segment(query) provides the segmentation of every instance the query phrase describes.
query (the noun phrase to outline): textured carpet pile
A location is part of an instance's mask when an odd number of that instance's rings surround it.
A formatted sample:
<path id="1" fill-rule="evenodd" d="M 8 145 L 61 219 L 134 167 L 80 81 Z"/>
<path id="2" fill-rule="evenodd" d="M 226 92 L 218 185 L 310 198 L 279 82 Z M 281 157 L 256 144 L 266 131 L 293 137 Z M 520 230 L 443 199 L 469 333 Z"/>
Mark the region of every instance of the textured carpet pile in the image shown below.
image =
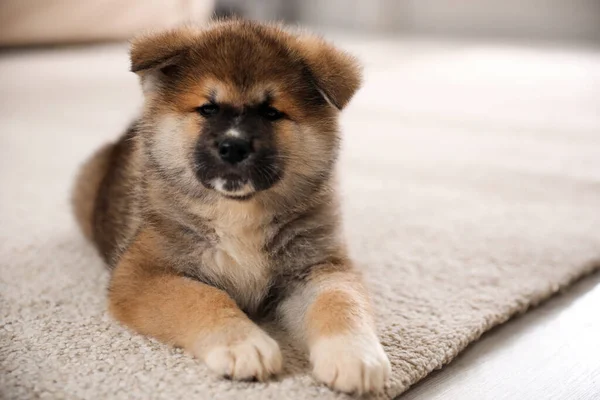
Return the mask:
<path id="1" fill-rule="evenodd" d="M 544 299 L 600 266 L 600 145 L 597 120 L 574 120 L 573 112 L 585 113 L 585 104 L 573 111 L 543 89 L 558 76 L 576 79 L 587 72 L 553 69 L 553 54 L 542 60 L 547 75 L 513 69 L 510 56 L 498 75 L 491 70 L 494 58 L 506 60 L 505 50 L 491 51 L 484 58 L 477 48 L 398 47 L 393 51 L 383 45 L 354 46 L 367 63 L 367 85 L 344 114 L 345 144 L 340 167 L 347 237 L 357 264 L 364 268 L 378 316 L 381 339 L 394 367 L 386 398 L 398 395 L 433 370 L 441 367 L 487 330 Z M 122 45 L 83 49 L 41 50 L 3 54 L 0 62 L 0 397 L 8 399 L 43 398 L 94 399 L 265 399 L 345 398 L 312 381 L 305 358 L 288 345 L 282 332 L 273 331 L 283 344 L 286 374 L 270 383 L 237 383 L 213 377 L 202 364 L 180 351 L 128 332 L 108 317 L 105 303 L 108 274 L 92 248 L 77 231 L 68 206 L 68 193 L 77 165 L 100 144 L 116 137 L 141 104 L 135 78 L 127 73 L 126 51 Z M 526 103 L 549 108 L 538 113 L 520 112 Z M 584 83 L 565 96 L 591 95 Z M 492 117 L 501 112 L 514 115 L 509 125 Z M 504 83 L 525 81 L 514 95 Z M 535 65 L 538 55 L 520 54 Z M 577 124 L 577 135 L 569 129 Z"/>

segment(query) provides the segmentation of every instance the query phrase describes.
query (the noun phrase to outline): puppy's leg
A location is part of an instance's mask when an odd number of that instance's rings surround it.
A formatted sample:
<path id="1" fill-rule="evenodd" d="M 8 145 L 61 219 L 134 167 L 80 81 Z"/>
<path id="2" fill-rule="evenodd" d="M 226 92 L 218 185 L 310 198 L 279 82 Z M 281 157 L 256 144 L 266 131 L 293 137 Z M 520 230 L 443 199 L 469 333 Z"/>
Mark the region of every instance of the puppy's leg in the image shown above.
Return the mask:
<path id="1" fill-rule="evenodd" d="M 360 393 L 381 391 L 391 370 L 389 361 L 376 335 L 368 298 L 360 278 L 347 266 L 325 266 L 316 269 L 306 281 L 301 283 L 286 300 L 281 303 L 279 310 L 280 316 L 290 331 L 304 341 L 308 348 L 314 376 L 319 380 L 340 391 Z"/>
<path id="2" fill-rule="evenodd" d="M 280 371 L 282 362 L 278 344 L 248 318 L 225 292 L 211 286 L 177 275 L 169 266 L 169 262 L 161 258 L 159 242 L 152 232 L 146 231 L 141 233 L 124 255 L 113 272 L 109 293 L 109 309 L 115 318 L 135 331 L 184 348 L 207 363 L 208 367 L 218 373 L 237 379 L 248 379 L 255 378 L 262 380 Z"/>

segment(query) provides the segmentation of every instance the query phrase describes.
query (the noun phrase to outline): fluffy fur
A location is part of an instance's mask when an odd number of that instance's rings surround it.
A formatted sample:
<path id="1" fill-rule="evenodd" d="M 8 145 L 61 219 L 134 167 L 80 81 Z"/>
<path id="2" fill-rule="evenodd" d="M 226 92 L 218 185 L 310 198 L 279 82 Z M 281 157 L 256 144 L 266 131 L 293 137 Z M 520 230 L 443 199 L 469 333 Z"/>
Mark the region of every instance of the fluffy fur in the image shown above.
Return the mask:
<path id="1" fill-rule="evenodd" d="M 361 393 L 382 390 L 391 366 L 376 336 L 368 297 L 358 274 L 348 258 L 340 231 L 339 207 L 335 189 L 334 167 L 339 145 L 338 116 L 360 85 L 360 70 L 355 59 L 315 36 L 285 30 L 281 27 L 234 20 L 216 22 L 205 28 L 187 27 L 136 38 L 131 45 L 131 69 L 140 76 L 145 99 L 143 113 L 118 142 L 97 152 L 82 168 L 73 195 L 75 215 L 85 235 L 91 239 L 113 272 L 109 290 L 109 307 L 113 317 L 134 330 L 184 348 L 203 360 L 216 372 L 237 379 L 265 379 L 281 370 L 282 361 L 278 345 L 249 318 L 270 309 L 309 351 L 315 377 L 338 390 Z M 250 153 L 231 162 L 224 161 L 229 154 L 226 140 L 246 143 Z"/>

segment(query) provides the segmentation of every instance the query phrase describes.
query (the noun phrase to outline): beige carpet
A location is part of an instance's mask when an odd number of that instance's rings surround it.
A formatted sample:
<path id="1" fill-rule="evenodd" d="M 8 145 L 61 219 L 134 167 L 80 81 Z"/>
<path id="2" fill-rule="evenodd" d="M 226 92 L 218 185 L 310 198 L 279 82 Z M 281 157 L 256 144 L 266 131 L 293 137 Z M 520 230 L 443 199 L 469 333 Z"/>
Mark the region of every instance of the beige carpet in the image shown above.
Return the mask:
<path id="1" fill-rule="evenodd" d="M 433 370 L 444 365 L 487 330 L 553 294 L 600 266 L 600 121 L 600 55 L 590 52 L 539 50 L 477 44 L 361 42 L 343 41 L 367 62 L 367 85 L 344 115 L 346 142 L 341 164 L 347 233 L 355 259 L 365 268 L 378 314 L 382 340 L 393 366 L 393 375 L 386 397 L 398 395 Z M 345 398 L 313 382 L 306 372 L 307 361 L 285 345 L 286 374 L 278 381 L 265 384 L 228 382 L 209 375 L 202 364 L 179 351 L 127 332 L 107 317 L 105 289 L 108 277 L 99 258 L 77 231 L 68 208 L 68 193 L 76 166 L 100 144 L 114 137 L 135 113 L 140 101 L 134 76 L 127 73 L 126 53 L 122 45 L 2 54 L 0 66 L 0 397 L 8 399 L 44 398 L 91 399 L 260 399 Z"/>

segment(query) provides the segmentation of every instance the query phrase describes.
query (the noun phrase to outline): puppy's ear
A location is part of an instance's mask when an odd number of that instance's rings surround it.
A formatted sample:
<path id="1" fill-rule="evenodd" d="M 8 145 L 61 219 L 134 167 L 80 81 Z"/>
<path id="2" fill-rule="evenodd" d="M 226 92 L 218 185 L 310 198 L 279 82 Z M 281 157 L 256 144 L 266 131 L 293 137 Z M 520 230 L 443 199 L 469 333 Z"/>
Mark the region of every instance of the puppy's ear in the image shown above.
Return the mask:
<path id="1" fill-rule="evenodd" d="M 177 72 L 178 63 L 180 63 L 199 36 L 199 31 L 191 28 L 185 27 L 159 33 L 142 35 L 134 38 L 131 42 L 130 51 L 131 71 L 137 73 L 142 79 L 142 86 L 145 91 L 156 87 L 156 82 L 162 78 L 170 76 Z"/>
<path id="2" fill-rule="evenodd" d="M 318 37 L 308 34 L 304 34 L 297 38 L 300 48 L 300 52 L 307 63 L 315 79 L 318 88 L 328 102 L 340 110 L 344 108 L 348 103 L 360 86 L 362 79 L 361 75 L 362 69 L 356 58 L 345 52 L 336 48 L 322 39 Z"/>

